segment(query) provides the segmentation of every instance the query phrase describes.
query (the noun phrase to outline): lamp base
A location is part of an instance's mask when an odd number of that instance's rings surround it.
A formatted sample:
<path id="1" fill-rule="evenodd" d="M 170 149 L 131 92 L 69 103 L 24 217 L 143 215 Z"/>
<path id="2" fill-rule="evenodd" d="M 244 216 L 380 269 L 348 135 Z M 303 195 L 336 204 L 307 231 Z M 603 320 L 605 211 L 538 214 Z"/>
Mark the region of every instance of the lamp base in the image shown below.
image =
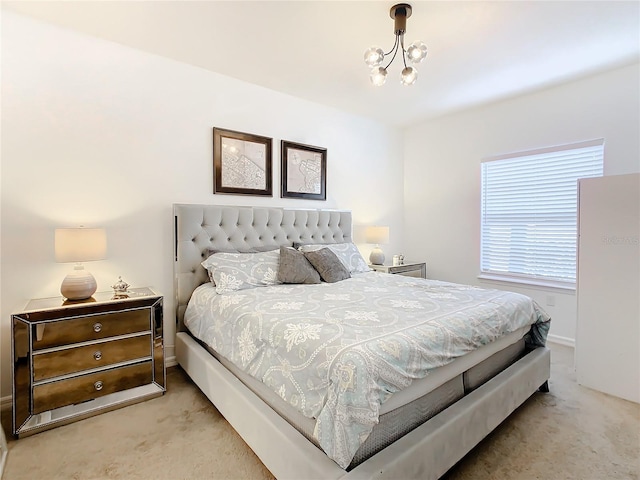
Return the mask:
<path id="1" fill-rule="evenodd" d="M 378 245 L 371 251 L 369 259 L 371 264 L 378 265 L 382 265 L 384 264 L 385 256 L 383 252 Z"/>
<path id="2" fill-rule="evenodd" d="M 73 271 L 66 276 L 61 285 L 60 290 L 61 294 L 68 300 L 82 300 L 90 298 L 97 291 L 97 284 L 95 279 L 91 273 L 87 271 L 81 266 L 76 266 Z"/>

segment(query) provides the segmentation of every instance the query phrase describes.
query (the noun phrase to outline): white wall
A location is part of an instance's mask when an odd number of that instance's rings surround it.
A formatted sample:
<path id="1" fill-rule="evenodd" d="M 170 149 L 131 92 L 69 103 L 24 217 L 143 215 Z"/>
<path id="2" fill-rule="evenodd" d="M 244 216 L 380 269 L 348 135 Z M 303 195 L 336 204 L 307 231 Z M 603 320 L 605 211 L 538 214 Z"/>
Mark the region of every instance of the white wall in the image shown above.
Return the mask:
<path id="1" fill-rule="evenodd" d="M 405 186 L 405 255 L 426 260 L 430 277 L 450 281 L 506 289 L 526 294 L 537 300 L 552 316 L 550 338 L 570 344 L 574 342 L 576 327 L 576 294 L 554 290 L 536 289 L 479 281 L 480 233 L 480 160 L 491 156 L 605 137 L 604 175 L 640 172 L 639 117 L 640 113 L 640 82 L 639 65 L 635 64 L 592 77 L 498 103 L 448 116 L 415 126 L 406 131 L 404 176 Z M 556 306 L 547 305 L 552 296 Z"/>
<path id="2" fill-rule="evenodd" d="M 3 10 L 2 17 L 1 276 L 1 396 L 10 395 L 10 312 L 24 305 L 25 299 L 59 295 L 59 285 L 71 266 L 53 263 L 53 230 L 59 226 L 104 226 L 107 230 L 109 259 L 87 265 L 104 291 L 120 276 L 134 286 L 152 285 L 165 294 L 165 337 L 169 356 L 173 354 L 174 312 L 172 269 L 172 203 L 203 203 L 352 209 L 355 224 L 388 224 L 392 229 L 391 244 L 384 250 L 398 252 L 402 235 L 402 138 L 400 132 L 369 120 L 295 98 L 177 62 L 55 27 Z M 214 126 L 273 137 L 274 198 L 212 194 L 212 130 Z M 327 202 L 280 199 L 280 139 L 321 146 L 328 148 Z M 363 254 L 368 255 L 370 246 L 362 245 Z"/>

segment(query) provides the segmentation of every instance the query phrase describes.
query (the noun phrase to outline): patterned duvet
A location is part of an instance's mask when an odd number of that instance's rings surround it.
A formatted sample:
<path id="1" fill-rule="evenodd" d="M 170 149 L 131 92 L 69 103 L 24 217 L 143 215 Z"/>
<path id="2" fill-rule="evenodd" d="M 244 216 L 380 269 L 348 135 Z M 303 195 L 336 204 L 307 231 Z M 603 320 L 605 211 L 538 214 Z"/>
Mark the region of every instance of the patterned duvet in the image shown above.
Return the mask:
<path id="1" fill-rule="evenodd" d="M 413 379 L 425 377 L 432 370 L 526 325 L 533 326 L 527 340 L 533 346 L 544 346 L 551 319 L 533 300 L 520 294 L 369 271 L 340 282 L 315 285 L 275 285 L 218 295 L 211 284 L 201 285 L 194 293 L 185 313 L 185 323 L 193 335 L 272 389 L 306 416 L 316 418 L 315 437 L 327 455 L 343 468 L 348 466 L 357 450 L 377 423 L 379 408 L 393 393 L 409 386 Z"/>

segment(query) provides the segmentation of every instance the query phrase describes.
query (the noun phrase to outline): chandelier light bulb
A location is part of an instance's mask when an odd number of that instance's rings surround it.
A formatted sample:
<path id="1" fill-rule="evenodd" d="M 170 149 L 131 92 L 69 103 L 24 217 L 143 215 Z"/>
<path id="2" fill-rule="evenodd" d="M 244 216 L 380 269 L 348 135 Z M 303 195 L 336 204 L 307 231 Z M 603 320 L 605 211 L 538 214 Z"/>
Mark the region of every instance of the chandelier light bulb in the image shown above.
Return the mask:
<path id="1" fill-rule="evenodd" d="M 411 85 L 415 83 L 417 79 L 417 74 L 418 74 L 417 70 L 413 67 L 407 67 L 402 70 L 401 77 L 401 83 L 404 85 Z"/>
<path id="2" fill-rule="evenodd" d="M 381 67 L 374 67 L 371 71 L 370 78 L 373 85 L 378 86 L 383 86 L 386 81 L 387 76 L 387 72 L 385 68 Z"/>
<path id="3" fill-rule="evenodd" d="M 421 62 L 426 58 L 427 54 L 427 46 L 421 41 L 412 43 L 407 50 L 407 55 L 409 59 L 412 63 L 417 64 Z"/>
<path id="4" fill-rule="evenodd" d="M 380 66 L 384 59 L 384 53 L 382 49 L 374 46 L 366 50 L 364 56 L 365 63 L 370 67 L 375 67 Z"/>

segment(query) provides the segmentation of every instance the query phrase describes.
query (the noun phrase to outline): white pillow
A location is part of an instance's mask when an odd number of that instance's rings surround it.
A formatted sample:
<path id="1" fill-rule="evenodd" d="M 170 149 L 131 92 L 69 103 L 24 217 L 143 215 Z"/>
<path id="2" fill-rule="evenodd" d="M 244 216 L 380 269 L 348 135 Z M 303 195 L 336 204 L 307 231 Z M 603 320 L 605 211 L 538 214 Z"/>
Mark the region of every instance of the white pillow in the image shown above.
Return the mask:
<path id="1" fill-rule="evenodd" d="M 253 253 L 214 253 L 201 263 L 207 270 L 212 281 L 215 285 L 217 293 L 226 293 L 244 289 L 273 285 L 278 283 L 277 276 L 279 264 L 279 249 L 267 252 Z"/>
<path id="2" fill-rule="evenodd" d="M 325 244 L 318 244 L 300 245 L 299 250 L 303 252 L 315 251 L 324 248 L 328 248 L 336 254 L 336 255 L 351 274 L 368 272 L 371 270 L 354 243 L 348 242 L 347 243 Z"/>

